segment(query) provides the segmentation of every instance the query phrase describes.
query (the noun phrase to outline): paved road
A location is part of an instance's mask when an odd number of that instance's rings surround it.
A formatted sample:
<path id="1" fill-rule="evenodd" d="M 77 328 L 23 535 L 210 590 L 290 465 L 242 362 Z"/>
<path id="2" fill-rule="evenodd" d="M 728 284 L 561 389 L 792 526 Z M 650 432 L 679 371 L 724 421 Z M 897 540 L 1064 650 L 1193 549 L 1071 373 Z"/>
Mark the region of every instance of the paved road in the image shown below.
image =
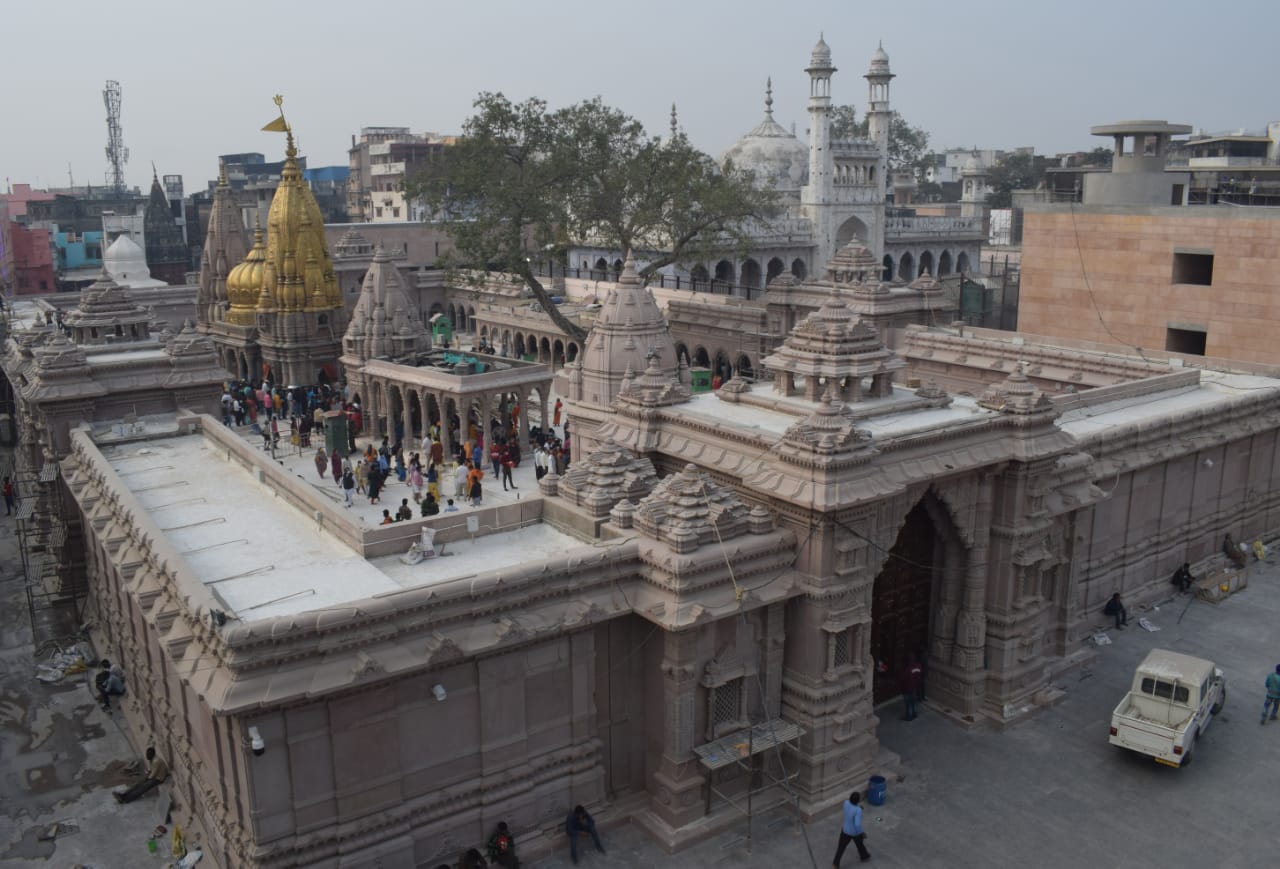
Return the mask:
<path id="1" fill-rule="evenodd" d="M 868 846 L 875 866 L 942 867 L 1199 867 L 1230 869 L 1275 865 L 1275 817 L 1280 805 L 1280 724 L 1258 726 L 1265 676 L 1280 660 L 1280 568 L 1267 563 L 1256 568 L 1249 589 L 1218 605 L 1196 601 L 1177 624 L 1187 598 L 1179 598 L 1143 615 L 1162 630 L 1151 634 L 1134 625 L 1115 633 L 1089 669 L 1070 673 L 1055 684 L 1067 694 L 1061 703 L 1011 727 L 962 729 L 928 710 L 914 722 L 900 722 L 897 704 L 882 707 L 881 742 L 901 757 L 901 781 L 890 781 L 887 805 L 867 811 Z M 1201 739 L 1193 765 L 1173 770 L 1112 746 L 1107 741 L 1110 712 L 1127 689 L 1135 665 L 1154 646 L 1210 657 L 1227 671 L 1229 693 L 1226 708 Z M 828 867 L 840 823 L 835 813 L 808 826 L 813 862 L 798 825 L 777 814 L 756 821 L 751 851 L 742 846 L 742 828 L 669 858 L 631 827 L 608 832 L 610 855 L 581 865 L 696 867 L 705 866 Z M 539 862 L 546 867 L 568 866 L 567 855 Z M 851 848 L 843 865 L 858 864 Z"/>

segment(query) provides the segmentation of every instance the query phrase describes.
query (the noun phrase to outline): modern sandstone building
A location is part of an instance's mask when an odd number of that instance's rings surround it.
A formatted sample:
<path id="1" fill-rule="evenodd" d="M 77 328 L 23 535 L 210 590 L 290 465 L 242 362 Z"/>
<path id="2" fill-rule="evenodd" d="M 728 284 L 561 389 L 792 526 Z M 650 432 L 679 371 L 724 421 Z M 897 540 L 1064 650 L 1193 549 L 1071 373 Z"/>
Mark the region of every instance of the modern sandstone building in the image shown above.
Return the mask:
<path id="1" fill-rule="evenodd" d="M 1280 208 L 1248 204 L 1184 205 L 1191 175 L 1164 168 L 1168 136 L 1191 129 L 1154 121 L 1130 121 L 1093 129 L 1097 134 L 1115 137 L 1118 147 L 1111 172 L 1087 175 L 1083 204 L 1031 204 L 1025 209 L 1018 327 L 1023 332 L 1137 348 L 1272 366 L 1280 365 L 1280 305 L 1276 304 L 1274 288 L 1280 241 Z"/>

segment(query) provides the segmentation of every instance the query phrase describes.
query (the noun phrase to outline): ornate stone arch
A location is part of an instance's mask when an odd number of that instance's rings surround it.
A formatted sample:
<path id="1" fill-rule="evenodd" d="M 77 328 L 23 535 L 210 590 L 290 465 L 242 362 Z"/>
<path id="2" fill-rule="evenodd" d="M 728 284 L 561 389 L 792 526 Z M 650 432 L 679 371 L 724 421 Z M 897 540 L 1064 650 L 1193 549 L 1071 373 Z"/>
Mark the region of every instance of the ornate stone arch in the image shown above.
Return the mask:
<path id="1" fill-rule="evenodd" d="M 898 279 L 905 282 L 909 282 L 915 279 L 915 261 L 913 256 L 909 251 L 903 253 L 899 260 L 898 275 Z"/>

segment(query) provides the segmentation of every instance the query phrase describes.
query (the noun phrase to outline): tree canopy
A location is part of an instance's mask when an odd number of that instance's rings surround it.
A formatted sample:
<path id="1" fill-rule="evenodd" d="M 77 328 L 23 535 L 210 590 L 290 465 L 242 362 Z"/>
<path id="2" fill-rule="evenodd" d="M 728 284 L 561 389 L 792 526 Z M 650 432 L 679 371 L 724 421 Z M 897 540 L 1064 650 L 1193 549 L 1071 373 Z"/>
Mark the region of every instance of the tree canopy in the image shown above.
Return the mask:
<path id="1" fill-rule="evenodd" d="M 929 135 L 923 128 L 911 126 L 897 111 L 892 111 L 889 131 L 888 164 L 890 171 L 912 171 L 918 178 L 929 164 L 929 154 L 928 149 Z M 857 137 L 867 137 L 869 133 L 868 118 L 864 115 L 861 121 L 857 120 L 853 105 L 839 105 L 832 108 L 830 120 L 830 137 L 835 141 Z"/>
<path id="2" fill-rule="evenodd" d="M 1036 188 L 1039 180 L 1035 170 L 1033 155 L 1026 152 L 1012 152 L 1004 155 L 991 167 L 989 175 L 989 185 L 991 189 L 987 204 L 992 208 L 999 209 L 1012 207 L 1012 191 Z"/>
<path id="3" fill-rule="evenodd" d="M 653 256 L 639 271 L 643 281 L 663 266 L 700 259 L 711 250 L 744 243 L 750 221 L 771 216 L 777 199 L 771 190 L 757 188 L 752 177 L 727 165 L 722 171 L 711 158 L 691 146 L 682 133 L 666 141 L 647 135 L 640 122 L 596 98 L 551 112 L 540 98 L 514 103 L 500 93 L 481 93 L 474 103 L 475 113 L 464 123 L 462 138 L 405 185 L 407 196 L 422 199 L 452 235 L 457 252 L 451 264 L 512 274 L 524 281 L 562 331 L 581 340 L 584 331 L 559 313 L 535 272 L 538 264 L 549 259 L 563 263 L 569 244 L 586 242 L 623 251 L 642 251 Z"/>

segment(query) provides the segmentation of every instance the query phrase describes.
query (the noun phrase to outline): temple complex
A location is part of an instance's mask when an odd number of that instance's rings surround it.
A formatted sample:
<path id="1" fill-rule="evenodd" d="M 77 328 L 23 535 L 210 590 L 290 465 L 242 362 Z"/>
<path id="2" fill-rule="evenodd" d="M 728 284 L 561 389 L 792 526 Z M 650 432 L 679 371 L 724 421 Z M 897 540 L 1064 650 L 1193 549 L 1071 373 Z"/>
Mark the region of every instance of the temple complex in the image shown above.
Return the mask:
<path id="1" fill-rule="evenodd" d="M 826 811 L 885 762 L 876 736 L 880 704 L 897 696 L 896 676 L 914 655 L 926 665 L 930 706 L 958 722 L 1012 723 L 1055 700 L 1054 679 L 1089 660 L 1104 601 L 1116 590 L 1134 605 L 1160 596 L 1173 566 L 1211 560 L 1226 532 L 1247 540 L 1276 527 L 1280 381 L 1263 376 L 1028 342 L 1017 335 L 871 323 L 856 306 L 884 299 L 852 247 L 812 286 L 786 337 L 758 362 L 766 377 L 732 377 L 716 392 L 694 393 L 653 293 L 639 285 L 631 262 L 607 289 L 579 357 L 560 371 L 575 436 L 570 468 L 478 508 L 379 527 L 343 507 L 334 487 L 293 473 L 209 416 L 183 415 L 167 430 L 114 441 L 86 428 L 73 431 L 61 473 L 87 538 L 89 609 L 99 647 L 155 691 L 134 693 L 122 704 L 133 728 L 175 758 L 174 787 L 188 807 L 183 824 L 222 866 L 432 864 L 449 859 L 505 819 L 529 856 L 560 845 L 565 810 L 577 803 L 632 819 L 673 850 L 734 823 L 749 787 L 760 805 L 784 797 L 806 818 Z M 551 375 L 547 365 L 429 349 L 389 256 L 375 251 L 343 343 L 343 363 L 369 407 L 370 429 L 419 438 L 434 414 L 493 415 L 516 393 L 530 409 Z M 271 552 L 249 544 L 270 526 Z M 745 744 L 751 764 L 724 763 Z"/>

